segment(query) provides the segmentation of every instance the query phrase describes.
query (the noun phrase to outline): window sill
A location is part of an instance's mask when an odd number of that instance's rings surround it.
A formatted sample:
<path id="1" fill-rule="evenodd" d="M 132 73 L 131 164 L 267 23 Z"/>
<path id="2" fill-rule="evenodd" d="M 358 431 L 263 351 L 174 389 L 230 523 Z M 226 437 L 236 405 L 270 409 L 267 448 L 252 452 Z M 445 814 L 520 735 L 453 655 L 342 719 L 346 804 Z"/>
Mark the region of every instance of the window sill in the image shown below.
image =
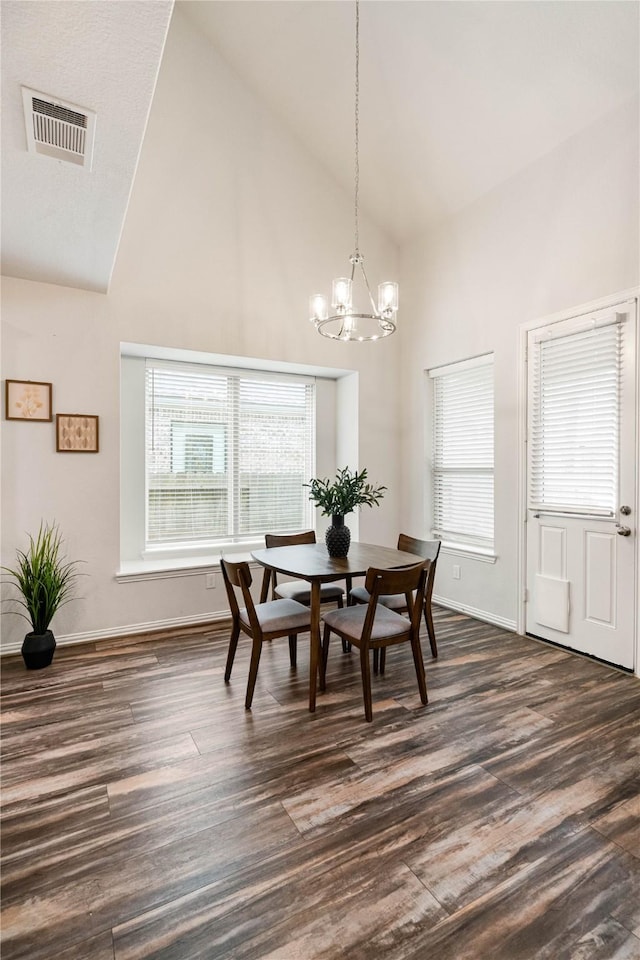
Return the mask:
<path id="1" fill-rule="evenodd" d="M 474 560 L 487 563 L 495 564 L 498 558 L 492 550 L 473 546 L 468 544 L 460 544 L 443 540 L 441 543 L 441 553 L 445 554 Z"/>
<path id="2" fill-rule="evenodd" d="M 205 575 L 220 567 L 220 554 L 190 558 L 154 559 L 143 559 L 132 561 L 121 561 L 119 570 L 115 574 L 115 582 L 138 582 L 151 580 L 168 579 Z M 250 551 L 246 549 L 232 553 L 225 549 L 224 556 L 236 562 L 243 561 L 253 562 Z"/>
<path id="3" fill-rule="evenodd" d="M 159 567 L 164 564 L 179 567 L 194 565 L 209 566 L 213 560 L 216 564 L 221 556 L 240 554 L 249 554 L 254 550 L 264 547 L 264 538 L 255 541 L 200 542 L 202 543 L 182 542 L 157 546 L 151 546 L 141 552 L 140 557 L 133 561 L 120 561 L 123 565 L 127 563 L 148 563 Z"/>

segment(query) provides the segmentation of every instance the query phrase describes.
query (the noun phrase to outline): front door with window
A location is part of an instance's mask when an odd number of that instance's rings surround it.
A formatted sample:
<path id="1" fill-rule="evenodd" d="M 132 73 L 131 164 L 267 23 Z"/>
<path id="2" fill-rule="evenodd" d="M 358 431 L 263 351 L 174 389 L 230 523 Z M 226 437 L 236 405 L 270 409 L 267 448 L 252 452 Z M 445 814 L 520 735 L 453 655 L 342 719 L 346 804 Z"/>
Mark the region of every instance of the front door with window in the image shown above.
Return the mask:
<path id="1" fill-rule="evenodd" d="M 635 515 L 636 449 L 635 409 L 636 303 L 632 300 L 607 309 L 533 330 L 528 333 L 528 439 L 527 579 L 526 632 L 628 669 L 634 668 L 635 642 L 635 539 L 637 523 Z"/>

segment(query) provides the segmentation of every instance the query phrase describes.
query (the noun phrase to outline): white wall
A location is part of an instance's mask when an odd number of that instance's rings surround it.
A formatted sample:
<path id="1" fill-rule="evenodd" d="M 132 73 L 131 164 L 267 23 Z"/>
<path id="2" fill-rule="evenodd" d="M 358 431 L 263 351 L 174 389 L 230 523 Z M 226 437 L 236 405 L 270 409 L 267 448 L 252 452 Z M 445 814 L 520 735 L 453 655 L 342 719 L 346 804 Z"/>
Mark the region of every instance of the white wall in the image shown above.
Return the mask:
<path id="1" fill-rule="evenodd" d="M 495 538 L 498 559 L 495 565 L 444 555 L 439 560 L 435 594 L 505 624 L 516 625 L 518 589 L 518 357 L 520 324 L 637 286 L 640 272 L 638 185 L 638 106 L 637 101 L 601 120 L 423 238 L 403 248 L 401 278 L 404 304 L 411 303 L 402 339 L 404 433 L 403 438 L 404 463 L 401 526 L 428 534 L 431 517 L 424 479 L 430 451 L 425 439 L 425 370 L 487 352 L 495 352 L 495 501 L 496 505 Z M 461 565 L 461 580 L 452 580 L 453 562 Z"/>
<path id="2" fill-rule="evenodd" d="M 307 320 L 308 298 L 344 271 L 352 245 L 352 202 L 246 89 L 177 11 L 174 15 L 110 291 L 107 296 L 6 278 L 2 290 L 2 377 L 53 381 L 54 412 L 99 414 L 101 451 L 96 455 L 56 454 L 53 425 L 2 421 L 2 564 L 13 564 L 16 547 L 26 546 L 26 533 L 36 531 L 41 518 L 58 521 L 71 557 L 85 559 L 81 601 L 65 607 L 52 622 L 58 640 L 96 638 L 135 629 L 200 619 L 227 608 L 219 575 L 214 590 L 204 590 L 204 575 L 124 583 L 113 579 L 119 565 L 119 460 L 120 424 L 119 373 L 121 341 L 357 370 L 362 416 L 358 425 L 360 460 L 373 480 L 390 488 L 381 506 L 360 515 L 360 539 L 395 544 L 399 521 L 399 437 L 387 427 L 399 404 L 399 337 L 372 344 L 340 344 L 321 339 Z M 397 272 L 396 250 L 363 217 L 361 237 L 370 277 Z M 2 651 L 19 649 L 26 623 L 7 615 L 3 616 Z"/>
<path id="3" fill-rule="evenodd" d="M 215 590 L 204 590 L 204 575 L 124 583 L 113 579 L 120 561 L 119 424 L 119 345 L 124 341 L 357 370 L 360 418 L 356 423 L 361 466 L 367 466 L 372 480 L 390 488 L 381 507 L 359 514 L 359 537 L 394 545 L 399 530 L 428 536 L 430 518 L 425 486 L 424 370 L 493 350 L 496 376 L 496 565 L 461 559 L 461 581 L 451 580 L 452 557 L 440 559 L 435 593 L 508 625 L 516 622 L 518 540 L 517 481 L 518 328 L 525 322 L 638 284 L 638 104 L 603 119 L 468 209 L 402 250 L 401 322 L 397 336 L 375 344 L 339 344 L 321 339 L 306 320 L 308 296 L 343 272 L 352 244 L 352 203 L 189 26 L 177 10 L 173 20 L 110 292 L 107 296 L 5 278 L 2 290 L 2 377 L 53 381 L 55 411 L 99 414 L 102 450 L 96 455 L 56 454 L 53 426 L 2 421 L 2 563 L 9 563 L 42 518 L 58 520 L 72 556 L 86 560 L 82 600 L 63 609 L 52 624 L 58 639 L 109 636 L 137 628 L 196 620 L 227 608 L 218 575 Z M 395 251 L 364 217 L 360 233 L 370 278 L 393 274 L 397 266 Z M 7 615 L 3 619 L 2 650 L 18 649 L 27 625 Z"/>

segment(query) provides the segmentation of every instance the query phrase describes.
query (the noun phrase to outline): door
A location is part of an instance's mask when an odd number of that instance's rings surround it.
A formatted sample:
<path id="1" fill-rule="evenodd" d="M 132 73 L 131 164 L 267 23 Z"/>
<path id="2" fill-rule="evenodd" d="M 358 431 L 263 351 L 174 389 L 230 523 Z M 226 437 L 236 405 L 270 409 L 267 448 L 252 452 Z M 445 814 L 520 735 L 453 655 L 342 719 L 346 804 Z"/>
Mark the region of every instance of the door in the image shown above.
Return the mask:
<path id="1" fill-rule="evenodd" d="M 528 466 L 526 632 L 628 669 L 634 668 L 636 591 L 635 554 L 636 519 L 634 515 L 637 454 L 635 419 L 636 344 L 636 301 L 629 301 L 607 309 L 529 331 L 527 355 L 528 403 L 527 460 Z"/>

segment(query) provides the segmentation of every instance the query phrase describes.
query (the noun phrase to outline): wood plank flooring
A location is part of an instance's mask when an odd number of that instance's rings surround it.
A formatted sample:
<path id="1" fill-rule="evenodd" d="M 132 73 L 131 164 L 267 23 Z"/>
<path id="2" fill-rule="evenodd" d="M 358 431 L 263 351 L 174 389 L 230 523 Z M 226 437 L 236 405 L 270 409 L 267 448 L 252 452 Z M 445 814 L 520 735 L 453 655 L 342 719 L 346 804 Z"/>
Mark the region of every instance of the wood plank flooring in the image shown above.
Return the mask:
<path id="1" fill-rule="evenodd" d="M 314 716 L 308 713 L 308 643 L 300 639 L 297 672 L 289 668 L 287 638 L 264 648 L 252 711 L 243 710 L 250 644 L 241 638 L 230 686 L 223 682 L 228 636 L 227 626 L 58 649 L 51 668 L 27 673 L 19 656 L 2 660 L 2 960 L 432 960 L 640 960 L 640 683 L 633 676 L 438 608 L 434 609 L 440 657 L 432 662 L 423 637 L 430 704 L 421 706 L 409 647 L 389 650 L 385 677 L 373 677 L 373 724 L 364 721 L 358 655 L 331 645 L 326 687 Z"/>

